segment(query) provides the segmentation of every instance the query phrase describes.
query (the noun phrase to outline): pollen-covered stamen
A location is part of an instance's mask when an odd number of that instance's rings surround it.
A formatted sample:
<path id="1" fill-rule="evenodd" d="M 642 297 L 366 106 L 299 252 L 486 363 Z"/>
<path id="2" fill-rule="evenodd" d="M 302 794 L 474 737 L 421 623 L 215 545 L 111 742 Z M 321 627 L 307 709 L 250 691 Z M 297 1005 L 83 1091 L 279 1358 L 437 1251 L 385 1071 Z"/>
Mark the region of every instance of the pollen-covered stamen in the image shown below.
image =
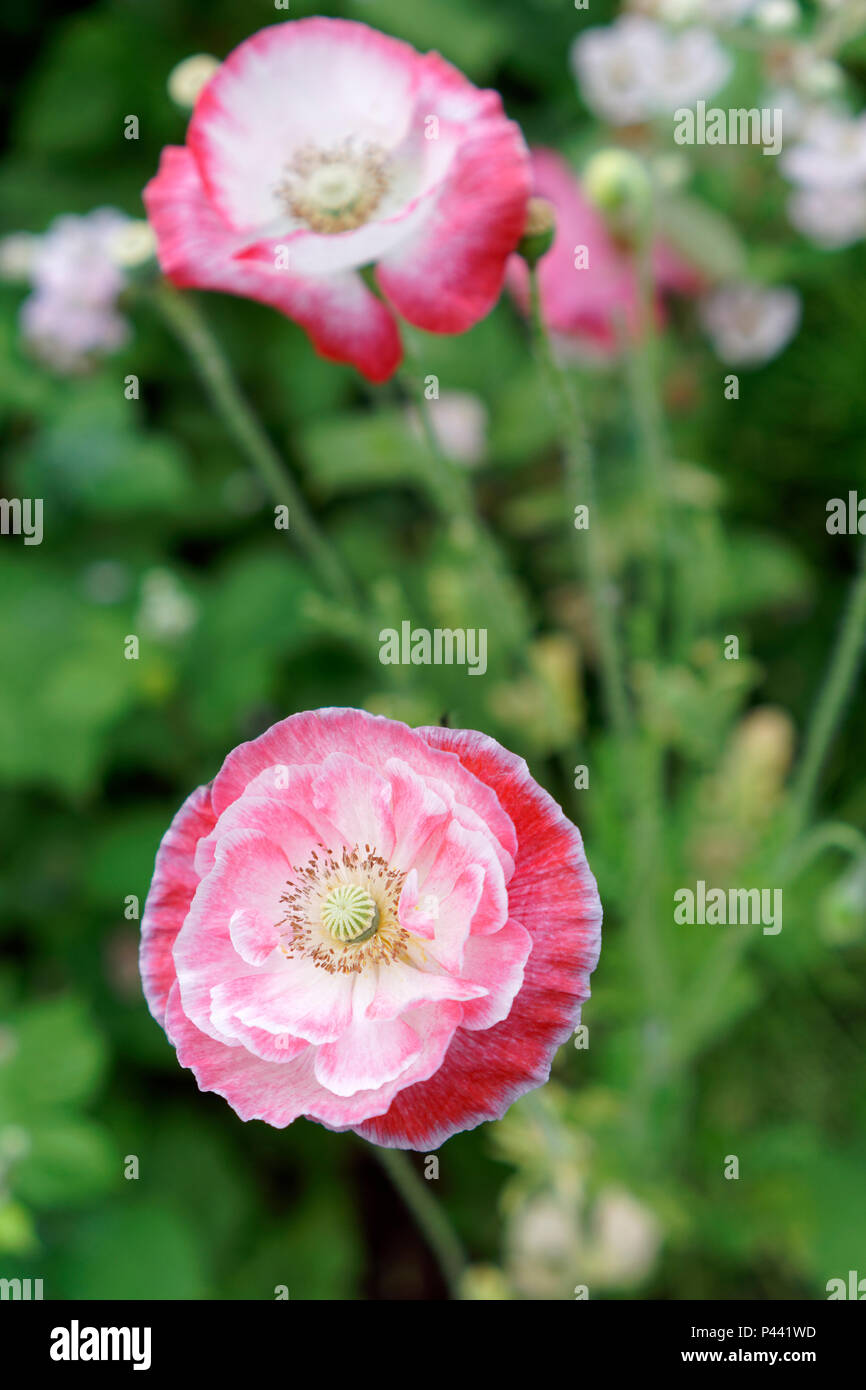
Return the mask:
<path id="1" fill-rule="evenodd" d="M 292 216 L 305 223 L 314 231 L 327 234 L 354 229 L 368 221 L 377 208 L 388 188 L 386 152 L 379 146 L 367 143 L 359 149 L 349 140 L 326 151 L 308 145 L 296 152 L 286 168 L 286 178 L 276 187 L 276 193 Z"/>
<path id="2" fill-rule="evenodd" d="M 315 850 L 306 866 L 294 869 L 294 881 L 288 885 L 281 899 L 286 908 L 285 918 L 278 924 L 281 951 L 288 957 L 305 957 L 330 973 L 359 973 L 372 965 L 386 965 L 395 960 L 409 960 L 408 950 L 415 938 L 399 923 L 398 904 L 407 874 L 393 869 L 370 845 L 343 849 L 339 857 L 322 848 L 321 854 Z"/>
<path id="3" fill-rule="evenodd" d="M 367 890 L 358 884 L 340 883 L 329 892 L 321 907 L 321 920 L 331 935 L 340 941 L 360 943 L 372 936 L 377 929 L 380 917 L 379 909 Z"/>

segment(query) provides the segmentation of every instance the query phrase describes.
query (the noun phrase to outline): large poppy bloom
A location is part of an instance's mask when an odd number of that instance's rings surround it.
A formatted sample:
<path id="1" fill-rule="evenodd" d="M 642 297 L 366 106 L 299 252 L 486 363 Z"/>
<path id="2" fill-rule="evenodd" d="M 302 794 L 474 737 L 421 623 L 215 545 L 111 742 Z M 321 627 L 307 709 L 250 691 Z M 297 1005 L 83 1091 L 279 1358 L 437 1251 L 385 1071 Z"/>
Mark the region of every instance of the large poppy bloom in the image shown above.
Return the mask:
<path id="1" fill-rule="evenodd" d="M 481 733 L 440 728 L 416 729 L 353 709 L 328 709 L 294 715 L 230 754 L 213 783 L 194 792 L 179 810 L 160 847 L 142 924 L 141 969 L 147 1003 L 201 1088 L 221 1094 L 244 1120 L 259 1118 L 279 1128 L 304 1115 L 336 1130 L 352 1129 L 380 1145 L 429 1151 L 459 1131 L 500 1117 L 517 1097 L 546 1081 L 556 1048 L 575 1030 L 599 949 L 601 908 L 578 830 L 531 777 L 524 762 Z"/>
<path id="2" fill-rule="evenodd" d="M 243 42 L 219 67 L 196 101 L 184 146 L 165 148 L 158 173 L 143 192 L 163 271 L 175 285 L 225 291 L 270 303 L 303 327 L 322 356 L 353 364 L 373 382 L 388 379 L 401 360 L 401 343 L 392 309 L 419 328 L 438 333 L 464 332 L 490 311 L 502 288 L 506 261 L 523 233 L 529 187 L 529 155 L 518 127 L 506 118 L 498 94 L 478 89 L 438 54 L 419 55 L 411 46 L 356 22 L 316 17 L 270 26 Z M 365 282 L 359 269 L 373 264 L 385 304 Z"/>

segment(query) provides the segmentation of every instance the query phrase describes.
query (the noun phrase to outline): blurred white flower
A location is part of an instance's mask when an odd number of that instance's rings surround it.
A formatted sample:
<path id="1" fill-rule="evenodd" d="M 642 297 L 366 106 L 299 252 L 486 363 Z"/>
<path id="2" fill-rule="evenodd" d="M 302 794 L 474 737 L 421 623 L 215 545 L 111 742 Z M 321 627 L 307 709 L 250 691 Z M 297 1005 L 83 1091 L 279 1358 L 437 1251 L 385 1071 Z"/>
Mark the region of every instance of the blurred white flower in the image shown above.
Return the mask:
<path id="1" fill-rule="evenodd" d="M 581 1234 L 577 1203 L 559 1193 L 549 1191 L 532 1196 L 518 1207 L 509 1224 L 507 1238 L 507 1269 L 513 1284 L 523 1296 L 536 1299 L 559 1300 L 569 1298 L 580 1268 Z"/>
<path id="2" fill-rule="evenodd" d="M 141 630 L 155 637 L 169 640 L 181 637 L 194 625 L 197 615 L 197 605 L 194 599 L 183 590 L 174 574 L 169 569 L 155 568 L 145 574 L 142 581 L 142 597 L 137 620 Z"/>
<path id="3" fill-rule="evenodd" d="M 660 1224 L 652 1212 L 624 1190 L 616 1188 L 602 1190 L 594 1210 L 591 1224 L 592 1240 L 590 1247 L 592 1278 L 601 1284 L 621 1287 L 640 1283 L 649 1273 L 655 1263 L 662 1237 Z"/>
<path id="4" fill-rule="evenodd" d="M 75 372 L 86 369 L 94 355 L 109 352 L 121 346 L 129 334 L 128 322 L 116 312 L 116 300 L 126 284 L 126 275 L 110 254 L 111 243 L 130 219 L 112 208 L 101 208 L 83 216 L 68 214 L 56 218 L 43 236 L 35 238 L 27 272 L 34 291 L 21 305 L 21 333 L 32 354 L 60 372 Z"/>
<path id="5" fill-rule="evenodd" d="M 197 54 L 180 61 L 170 73 L 167 84 L 170 97 L 181 108 L 190 109 L 194 106 L 198 97 L 220 65 L 219 59 L 207 54 Z"/>
<path id="6" fill-rule="evenodd" d="M 666 34 L 659 24 L 647 17 L 628 15 L 609 26 L 591 28 L 577 37 L 570 48 L 570 62 L 585 102 L 595 114 L 615 124 L 626 124 L 644 121 L 655 113 L 659 81 L 665 50 Z"/>
<path id="7" fill-rule="evenodd" d="M 442 393 L 439 399 L 431 401 L 428 408 L 433 431 L 440 447 L 452 459 L 470 466 L 479 463 L 485 455 L 487 439 L 488 413 L 484 404 L 476 395 L 466 392 L 453 391 Z M 421 426 L 415 407 L 409 407 L 410 426 L 418 438 L 422 434 Z"/>
<path id="8" fill-rule="evenodd" d="M 706 28 L 694 27 L 667 39 L 660 78 L 657 102 L 659 112 L 663 114 L 682 106 L 688 106 L 702 98 L 709 98 L 725 84 L 732 70 L 732 60 L 713 33 Z"/>
<path id="9" fill-rule="evenodd" d="M 782 127 L 784 140 L 788 143 L 801 138 L 805 132 L 823 109 L 793 87 L 787 86 L 770 90 L 759 105 L 771 110 L 782 110 Z"/>
<path id="10" fill-rule="evenodd" d="M 866 182 L 866 114 L 853 117 L 822 110 L 801 129 L 801 141 L 782 155 L 782 167 L 786 175 L 797 184 L 817 189 L 836 189 L 849 187 Z"/>
<path id="11" fill-rule="evenodd" d="M 673 112 L 676 108 L 713 95 L 727 80 L 732 66 L 730 57 L 709 28 L 693 27 L 671 36 L 658 22 L 643 15 L 626 15 L 610 26 L 593 28 L 578 36 L 570 49 L 570 62 L 585 101 L 595 114 L 615 124 L 635 123 Z"/>
<path id="12" fill-rule="evenodd" d="M 701 316 L 716 353 L 721 360 L 732 365 L 755 366 L 767 362 L 780 353 L 797 331 L 801 314 L 801 301 L 796 291 L 786 287 L 766 289 L 757 285 L 738 284 L 720 287 L 703 301 Z"/>
<path id="13" fill-rule="evenodd" d="M 755 13 L 755 22 L 759 28 L 768 33 L 775 33 L 784 32 L 796 27 L 799 23 L 801 18 L 801 12 L 795 0 L 762 0 Z"/>
<path id="14" fill-rule="evenodd" d="M 802 188 L 794 193 L 788 203 L 788 213 L 792 225 L 818 245 L 827 249 L 837 249 L 850 245 L 866 236 L 866 186 L 851 188 L 827 189 Z"/>
<path id="15" fill-rule="evenodd" d="M 661 1225 L 653 1212 L 625 1190 L 612 1186 L 604 1189 L 590 1206 L 579 1188 L 570 1194 L 553 1188 L 531 1195 L 516 1206 L 507 1230 L 507 1271 L 516 1290 L 526 1298 L 554 1300 L 571 1298 L 575 1283 L 585 1283 L 590 1289 L 633 1286 L 645 1279 L 654 1266 L 663 1236 Z"/>

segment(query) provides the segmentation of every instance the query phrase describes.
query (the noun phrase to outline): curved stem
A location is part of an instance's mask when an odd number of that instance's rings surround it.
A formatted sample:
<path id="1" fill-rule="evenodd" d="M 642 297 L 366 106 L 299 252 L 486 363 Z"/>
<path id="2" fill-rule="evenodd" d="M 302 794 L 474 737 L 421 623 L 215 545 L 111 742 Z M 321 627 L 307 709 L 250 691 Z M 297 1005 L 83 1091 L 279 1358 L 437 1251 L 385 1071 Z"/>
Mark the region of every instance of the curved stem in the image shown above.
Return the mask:
<path id="1" fill-rule="evenodd" d="M 284 461 L 263 430 L 239 388 L 228 362 L 193 298 L 163 283 L 155 292 L 157 304 L 166 321 L 187 350 L 230 434 L 256 470 L 275 503 L 289 508 L 290 528 L 325 589 L 338 599 L 352 601 L 353 589 L 351 581 L 320 531 Z"/>
<path id="2" fill-rule="evenodd" d="M 789 855 L 784 864 L 785 879 L 792 882 L 817 858 L 826 850 L 830 849 L 849 854 L 852 858 L 866 860 L 866 836 L 855 827 L 841 822 L 828 822 L 816 827 L 799 841 L 791 846 Z"/>
<path id="3" fill-rule="evenodd" d="M 462 1279 L 468 1262 L 462 1245 L 443 1208 L 430 1193 L 427 1183 L 419 1175 L 404 1151 L 373 1146 L 376 1157 L 411 1212 L 436 1257 L 453 1298 L 461 1298 Z"/>
<path id="4" fill-rule="evenodd" d="M 542 314 L 537 271 L 532 267 L 529 272 L 532 325 L 537 356 L 560 416 L 565 456 L 567 482 L 574 493 L 588 508 L 590 521 L 585 534 L 585 544 L 579 545 L 579 558 L 585 573 L 597 625 L 603 689 L 610 720 L 617 733 L 625 737 L 630 734 L 631 720 L 622 671 L 622 664 L 611 600 L 611 585 L 598 539 L 593 461 L 583 417 L 572 383 L 556 361 Z"/>

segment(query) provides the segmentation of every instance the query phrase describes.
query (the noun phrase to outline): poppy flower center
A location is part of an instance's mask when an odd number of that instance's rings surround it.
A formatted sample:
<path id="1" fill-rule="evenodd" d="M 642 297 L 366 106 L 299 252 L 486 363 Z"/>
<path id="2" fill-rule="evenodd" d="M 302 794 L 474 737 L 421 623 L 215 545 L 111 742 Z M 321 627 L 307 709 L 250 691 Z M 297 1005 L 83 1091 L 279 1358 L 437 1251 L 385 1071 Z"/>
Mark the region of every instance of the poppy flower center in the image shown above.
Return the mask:
<path id="1" fill-rule="evenodd" d="M 305 957 L 329 973 L 360 973 L 371 965 L 386 965 L 396 959 L 405 959 L 411 935 L 400 923 L 398 913 L 400 895 L 407 875 L 394 869 L 369 845 L 335 853 L 314 851 L 306 866 L 294 868 L 294 881 L 288 884 L 280 899 L 287 911 L 279 924 L 280 948 L 286 957 Z"/>
<path id="2" fill-rule="evenodd" d="M 327 234 L 354 229 L 370 220 L 388 188 L 385 151 L 380 147 L 369 143 L 358 149 L 348 141 L 325 151 L 311 145 L 298 150 L 286 168 L 286 176 L 275 191 L 290 214 L 317 232 Z"/>
<path id="3" fill-rule="evenodd" d="M 380 916 L 379 909 L 367 889 L 358 884 L 339 884 L 328 893 L 321 907 L 321 921 L 333 937 L 339 941 L 360 943 L 372 936 L 377 928 Z"/>

